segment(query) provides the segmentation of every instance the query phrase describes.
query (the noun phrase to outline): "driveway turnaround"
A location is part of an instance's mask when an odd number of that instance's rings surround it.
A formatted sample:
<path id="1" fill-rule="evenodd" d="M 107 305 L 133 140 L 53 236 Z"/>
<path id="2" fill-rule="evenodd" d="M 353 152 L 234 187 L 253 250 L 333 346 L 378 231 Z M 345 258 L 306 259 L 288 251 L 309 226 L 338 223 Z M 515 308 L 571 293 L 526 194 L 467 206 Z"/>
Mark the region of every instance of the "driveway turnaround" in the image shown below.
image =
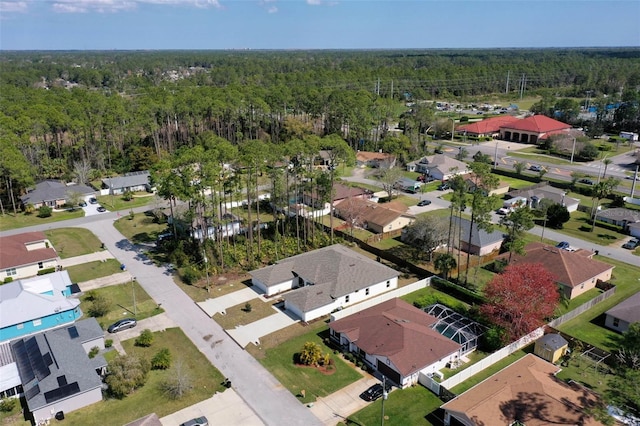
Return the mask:
<path id="1" fill-rule="evenodd" d="M 229 378 L 234 389 L 265 425 L 298 425 L 311 426 L 323 424 L 303 405 L 260 364 L 250 355 L 242 349 L 223 331 L 221 327 L 193 302 L 173 281 L 172 276 L 163 269 L 156 266 L 144 254 L 145 249 L 134 245 L 112 226 L 113 214 L 104 215 L 105 220 L 85 222 L 83 226 L 91 230 L 126 267 L 150 296 L 165 309 L 167 316 L 178 325 L 194 344 L 223 375 Z"/>
<path id="2" fill-rule="evenodd" d="M 203 302 L 197 303 L 203 311 L 207 313 L 207 315 L 211 317 L 217 313 L 226 314 L 226 309 L 254 299 L 260 296 L 252 287 L 246 287 L 237 291 L 215 298 L 207 299 Z"/>
<path id="3" fill-rule="evenodd" d="M 334 426 L 337 422 L 344 421 L 347 417 L 367 406 L 369 402 L 365 401 L 358 396 L 371 386 L 381 382 L 366 372 L 365 377 L 325 397 L 319 397 L 316 401 L 309 409 L 327 426 Z"/>
<path id="4" fill-rule="evenodd" d="M 257 347 L 260 343 L 259 338 L 289 326 L 299 321 L 292 318 L 283 312 L 274 307 L 277 312 L 272 315 L 249 324 L 238 326 L 234 329 L 225 330 L 242 348 L 246 347 L 249 343 L 254 343 Z"/>
<path id="5" fill-rule="evenodd" d="M 87 254 L 64 259 L 61 259 L 59 263 L 62 267 L 66 268 L 68 267 L 86 263 L 96 261 L 104 261 L 108 259 L 113 259 L 114 257 L 107 249 Z"/>
<path id="6" fill-rule="evenodd" d="M 208 399 L 160 419 L 163 426 L 175 426 L 197 417 L 203 416 L 207 417 L 210 425 L 241 426 L 260 426 L 265 425 L 259 418 L 233 389 L 228 389 L 221 393 L 217 393 Z"/>
<path id="7" fill-rule="evenodd" d="M 122 272 L 107 276 L 94 279 L 83 282 L 79 282 L 78 285 L 83 292 L 99 288 L 126 283 L 130 283 L 134 277 L 128 272 Z"/>

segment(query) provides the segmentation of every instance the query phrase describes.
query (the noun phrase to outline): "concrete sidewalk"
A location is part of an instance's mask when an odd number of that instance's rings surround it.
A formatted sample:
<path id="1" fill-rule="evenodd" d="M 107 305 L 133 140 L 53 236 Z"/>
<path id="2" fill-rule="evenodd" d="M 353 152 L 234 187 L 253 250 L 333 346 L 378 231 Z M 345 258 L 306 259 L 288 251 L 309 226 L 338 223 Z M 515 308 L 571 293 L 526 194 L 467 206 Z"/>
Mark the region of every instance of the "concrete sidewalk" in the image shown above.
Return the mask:
<path id="1" fill-rule="evenodd" d="M 104 261 L 108 259 L 112 259 L 116 258 L 107 250 L 102 250 L 100 251 L 91 253 L 84 255 L 63 259 L 60 260 L 59 264 L 64 268 L 90 262 L 99 261 Z"/>
<path id="2" fill-rule="evenodd" d="M 365 401 L 358 396 L 371 386 L 379 382 L 379 380 L 367 373 L 361 373 L 365 376 L 356 382 L 349 385 L 344 388 L 325 397 L 319 397 L 310 409 L 312 413 L 322 421 L 326 426 L 335 426 L 339 421 L 343 421 L 349 416 L 367 406 L 369 402 Z"/>
<path id="3" fill-rule="evenodd" d="M 273 309 L 277 312 L 267 317 L 246 325 L 237 326 L 235 329 L 231 329 L 225 330 L 242 348 L 246 347 L 249 343 L 260 344 L 259 338 L 287 327 L 298 322 L 276 308 Z"/>

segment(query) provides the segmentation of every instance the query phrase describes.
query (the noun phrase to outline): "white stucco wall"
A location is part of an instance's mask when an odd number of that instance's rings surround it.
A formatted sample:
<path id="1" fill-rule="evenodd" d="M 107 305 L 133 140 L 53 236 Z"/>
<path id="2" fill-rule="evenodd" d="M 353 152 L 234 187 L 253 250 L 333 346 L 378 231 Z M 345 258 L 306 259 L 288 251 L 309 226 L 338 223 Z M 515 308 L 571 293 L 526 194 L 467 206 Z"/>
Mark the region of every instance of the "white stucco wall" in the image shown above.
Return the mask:
<path id="1" fill-rule="evenodd" d="M 53 419 L 57 412 L 61 411 L 65 414 L 102 400 L 102 393 L 99 387 L 98 388 L 58 401 L 50 405 L 46 406 L 34 411 L 33 414 L 36 425 L 40 420 Z"/>
<path id="2" fill-rule="evenodd" d="M 255 278 L 252 278 L 252 284 L 256 286 L 265 293 L 266 296 L 270 296 L 292 289 L 293 281 L 287 281 L 276 285 L 268 286 L 266 284 Z"/>
<path id="3" fill-rule="evenodd" d="M 43 267 L 39 269 L 38 263 L 27 265 L 23 265 L 16 268 L 17 275 L 11 275 L 14 281 L 19 279 L 36 276 L 38 272 L 43 269 L 51 268 L 55 268 L 58 264 L 56 259 L 51 260 L 43 262 Z M 6 270 L 2 270 L 1 274 L 2 274 L 1 278 L 3 279 L 8 276 Z"/>
<path id="4" fill-rule="evenodd" d="M 608 314 L 607 313 L 605 320 L 605 326 L 610 329 L 618 331 L 622 333 L 628 331 L 629 327 L 630 324 L 627 322 L 622 320 L 618 320 L 618 322 L 617 327 L 614 323 L 615 319 L 616 318 L 612 316 Z"/>

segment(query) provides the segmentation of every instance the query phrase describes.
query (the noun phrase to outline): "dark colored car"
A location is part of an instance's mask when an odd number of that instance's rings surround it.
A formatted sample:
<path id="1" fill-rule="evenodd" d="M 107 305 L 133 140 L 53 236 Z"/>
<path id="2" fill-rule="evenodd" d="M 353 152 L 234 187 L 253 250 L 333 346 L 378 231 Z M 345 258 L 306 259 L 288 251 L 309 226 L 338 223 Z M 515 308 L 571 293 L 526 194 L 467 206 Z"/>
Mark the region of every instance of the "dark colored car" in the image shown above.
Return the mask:
<path id="1" fill-rule="evenodd" d="M 108 332 L 110 333 L 114 333 L 135 327 L 137 325 L 137 321 L 135 319 L 131 318 L 128 318 L 117 321 L 108 327 Z"/>
<path id="2" fill-rule="evenodd" d="M 437 189 L 443 191 L 443 190 L 447 190 L 451 188 L 450 187 L 447 183 L 443 183 L 439 185 Z"/>
<path id="3" fill-rule="evenodd" d="M 427 206 L 431 204 L 431 201 L 429 200 L 422 200 L 417 203 L 417 206 Z"/>
<path id="4" fill-rule="evenodd" d="M 97 199 L 95 197 L 91 197 L 89 200 L 90 205 L 91 204 L 95 204 L 97 203 Z"/>
<path id="5" fill-rule="evenodd" d="M 382 384 L 378 383 L 372 386 L 363 392 L 360 396 L 363 400 L 368 401 L 374 401 L 378 399 L 383 396 L 383 392 L 384 393 Z"/>
<path id="6" fill-rule="evenodd" d="M 565 250 L 570 248 L 570 244 L 564 240 L 556 245 L 556 248 L 564 249 Z"/>
<path id="7" fill-rule="evenodd" d="M 438 148 L 437 147 L 434 151 L 435 154 L 443 154 L 443 150 Z"/>
<path id="8" fill-rule="evenodd" d="M 99 206 L 98 208 L 97 206 L 97 211 L 100 212 L 105 212 L 107 211 L 106 208 L 102 207 L 104 206 Z"/>
<path id="9" fill-rule="evenodd" d="M 187 421 L 183 423 L 179 426 L 208 426 L 209 424 L 207 419 L 205 416 L 201 416 Z"/>
<path id="10" fill-rule="evenodd" d="M 579 182 L 587 185 L 592 185 L 595 183 L 592 180 L 588 179 L 584 178 L 586 179 L 580 179 Z"/>
<path id="11" fill-rule="evenodd" d="M 529 170 L 537 172 L 540 172 L 542 170 L 542 166 L 538 165 L 531 165 L 529 168 Z"/>
<path id="12" fill-rule="evenodd" d="M 640 240 L 634 239 L 633 239 L 623 244 L 623 248 L 632 250 L 640 246 Z"/>
<path id="13" fill-rule="evenodd" d="M 86 201 L 82 200 L 84 201 L 80 201 L 79 204 L 80 207 L 86 207 L 87 205 Z"/>

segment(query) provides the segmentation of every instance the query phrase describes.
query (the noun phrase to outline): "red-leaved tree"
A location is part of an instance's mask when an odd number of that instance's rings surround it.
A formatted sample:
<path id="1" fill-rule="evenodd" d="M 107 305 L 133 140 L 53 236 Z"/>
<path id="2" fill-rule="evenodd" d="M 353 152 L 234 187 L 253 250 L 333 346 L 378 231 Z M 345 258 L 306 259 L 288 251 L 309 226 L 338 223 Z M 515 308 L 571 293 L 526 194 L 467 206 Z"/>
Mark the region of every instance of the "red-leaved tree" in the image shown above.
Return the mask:
<path id="1" fill-rule="evenodd" d="M 480 307 L 480 311 L 494 324 L 505 330 L 509 341 L 513 341 L 544 324 L 544 320 L 552 316 L 560 300 L 559 291 L 552 274 L 545 269 L 542 264 L 519 263 L 508 265 L 501 274 L 495 276 L 485 287 L 484 294 L 487 302 Z"/>

